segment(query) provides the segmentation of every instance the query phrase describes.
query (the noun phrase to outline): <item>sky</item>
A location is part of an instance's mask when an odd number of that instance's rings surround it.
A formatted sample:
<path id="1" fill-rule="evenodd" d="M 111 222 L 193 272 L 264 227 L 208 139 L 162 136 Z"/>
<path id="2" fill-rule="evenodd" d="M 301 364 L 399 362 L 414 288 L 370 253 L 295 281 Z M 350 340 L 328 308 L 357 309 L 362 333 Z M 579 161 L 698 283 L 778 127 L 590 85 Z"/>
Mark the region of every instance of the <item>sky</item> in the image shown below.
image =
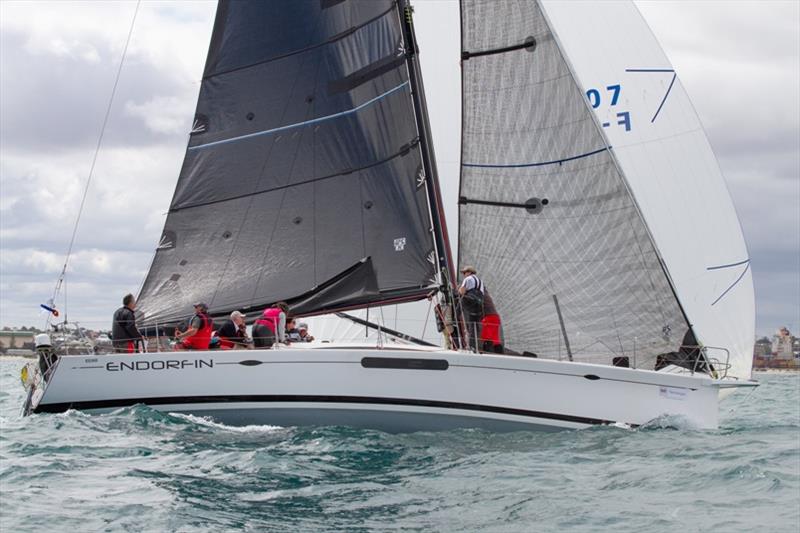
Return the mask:
<path id="1" fill-rule="evenodd" d="M 0 326 L 44 325 L 38 305 L 50 298 L 64 261 L 121 56 L 135 10 L 136 2 L 0 1 Z M 800 335 L 800 1 L 655 1 L 635 2 L 664 48 L 695 106 L 717 156 L 742 224 L 751 259 L 756 293 L 757 335 L 772 335 L 781 325 Z M 106 328 L 124 293 L 138 291 L 153 255 L 183 159 L 211 31 L 216 1 L 143 1 L 139 9 L 70 260 L 66 286 L 57 302 L 70 318 L 90 327 Z M 455 231 L 460 125 L 458 7 L 457 0 L 417 0 L 415 16 L 435 147 L 451 231 Z"/>

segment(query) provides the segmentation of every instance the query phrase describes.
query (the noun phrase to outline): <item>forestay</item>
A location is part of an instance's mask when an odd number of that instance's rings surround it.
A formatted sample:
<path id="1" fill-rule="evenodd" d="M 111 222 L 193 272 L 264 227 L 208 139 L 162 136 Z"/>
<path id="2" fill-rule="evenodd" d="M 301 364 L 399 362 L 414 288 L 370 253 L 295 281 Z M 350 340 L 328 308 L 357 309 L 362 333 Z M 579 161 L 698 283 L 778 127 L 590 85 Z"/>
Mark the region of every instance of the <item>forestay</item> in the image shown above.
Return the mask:
<path id="1" fill-rule="evenodd" d="M 615 84 L 603 77 L 602 98 L 612 98 L 625 114 L 615 115 L 612 124 L 601 124 L 587 102 L 586 93 L 538 2 L 461 0 L 462 35 L 463 119 L 459 250 L 461 263 L 476 264 L 503 318 L 506 343 L 512 350 L 533 352 L 543 357 L 611 364 L 614 357 L 627 357 L 631 366 L 653 369 L 657 355 L 677 351 L 689 326 L 642 211 L 628 172 L 640 172 L 634 180 L 658 179 L 646 170 L 622 168 L 616 157 L 617 148 L 605 134 L 610 128 L 630 130 L 638 126 L 643 117 L 629 112 L 627 88 L 609 94 L 606 87 Z M 565 8 L 564 25 L 580 20 L 582 46 L 593 49 L 613 31 L 588 31 L 594 12 Z M 639 51 L 637 41 L 625 45 Z"/>
<path id="2" fill-rule="evenodd" d="M 189 144 L 158 249 L 139 298 L 146 323 L 173 322 L 187 317 L 195 300 L 207 301 L 212 315 L 224 315 L 234 309 L 255 310 L 275 301 L 296 299 L 306 313 L 422 297 L 431 287 L 435 269 L 429 257 L 434 249 L 416 125 L 399 12 L 395 2 L 387 0 L 350 1 L 322 0 L 295 2 L 220 2 L 218 9 Z"/>

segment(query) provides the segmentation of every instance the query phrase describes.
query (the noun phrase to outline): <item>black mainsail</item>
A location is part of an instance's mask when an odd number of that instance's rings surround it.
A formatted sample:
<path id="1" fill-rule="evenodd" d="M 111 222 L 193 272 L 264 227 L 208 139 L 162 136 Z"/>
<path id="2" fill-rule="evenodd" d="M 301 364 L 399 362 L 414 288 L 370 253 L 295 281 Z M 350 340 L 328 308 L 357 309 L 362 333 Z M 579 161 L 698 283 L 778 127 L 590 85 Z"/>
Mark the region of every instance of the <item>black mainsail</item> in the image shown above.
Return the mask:
<path id="1" fill-rule="evenodd" d="M 433 154 L 426 152 L 426 120 L 420 120 L 418 80 L 406 42 L 409 29 L 403 2 L 388 0 L 325 0 L 286 2 L 253 2 L 221 0 L 218 8 L 191 136 L 158 249 L 142 289 L 139 304 L 146 323 L 173 323 L 186 317 L 195 301 L 207 301 L 212 315 L 224 315 L 233 310 L 256 310 L 278 300 L 290 300 L 296 312 L 314 313 L 420 298 L 436 285 L 446 254 L 442 250 L 443 221 L 431 220 L 438 211 Z"/>
<path id="2" fill-rule="evenodd" d="M 676 353 L 689 326 L 647 227 L 611 150 L 537 1 L 505 1 L 461 0 L 463 113 L 459 249 L 460 260 L 475 265 L 489 287 L 503 319 L 506 345 L 513 350 L 534 352 L 543 357 L 609 364 L 616 358 L 627 359 L 629 365 L 652 368 L 658 355 Z"/>

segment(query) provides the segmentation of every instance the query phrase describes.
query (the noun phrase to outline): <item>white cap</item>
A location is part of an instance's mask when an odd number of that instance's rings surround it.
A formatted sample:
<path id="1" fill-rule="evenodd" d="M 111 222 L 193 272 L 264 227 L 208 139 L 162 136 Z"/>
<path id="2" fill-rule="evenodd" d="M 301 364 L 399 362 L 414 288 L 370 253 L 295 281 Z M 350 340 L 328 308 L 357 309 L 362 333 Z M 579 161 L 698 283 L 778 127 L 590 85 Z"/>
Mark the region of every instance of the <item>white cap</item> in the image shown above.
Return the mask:
<path id="1" fill-rule="evenodd" d="M 46 347 L 52 346 L 50 336 L 46 333 L 43 333 L 35 335 L 34 340 L 35 345 L 37 348 L 41 346 L 48 346 Z"/>

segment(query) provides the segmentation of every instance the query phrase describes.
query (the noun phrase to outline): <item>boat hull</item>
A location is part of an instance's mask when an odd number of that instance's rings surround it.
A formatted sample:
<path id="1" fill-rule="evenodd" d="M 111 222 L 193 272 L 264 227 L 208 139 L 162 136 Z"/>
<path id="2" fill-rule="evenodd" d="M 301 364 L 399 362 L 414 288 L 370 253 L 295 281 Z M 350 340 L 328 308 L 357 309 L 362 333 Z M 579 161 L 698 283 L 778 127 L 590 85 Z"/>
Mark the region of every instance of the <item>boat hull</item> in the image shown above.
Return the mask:
<path id="1" fill-rule="evenodd" d="M 443 430 L 458 428 L 483 428 L 496 431 L 578 428 L 607 424 L 640 425 L 664 415 L 680 416 L 698 428 L 717 428 L 718 419 L 718 388 L 711 378 L 697 374 L 690 376 L 588 364 L 517 357 L 482 355 L 439 350 L 369 349 L 354 347 L 291 348 L 243 351 L 176 352 L 155 354 L 62 357 L 50 375 L 46 388 L 33 394 L 30 413 L 62 412 L 71 409 L 100 413 L 142 403 L 158 410 L 204 416 L 229 425 L 342 425 L 394 431 Z"/>

